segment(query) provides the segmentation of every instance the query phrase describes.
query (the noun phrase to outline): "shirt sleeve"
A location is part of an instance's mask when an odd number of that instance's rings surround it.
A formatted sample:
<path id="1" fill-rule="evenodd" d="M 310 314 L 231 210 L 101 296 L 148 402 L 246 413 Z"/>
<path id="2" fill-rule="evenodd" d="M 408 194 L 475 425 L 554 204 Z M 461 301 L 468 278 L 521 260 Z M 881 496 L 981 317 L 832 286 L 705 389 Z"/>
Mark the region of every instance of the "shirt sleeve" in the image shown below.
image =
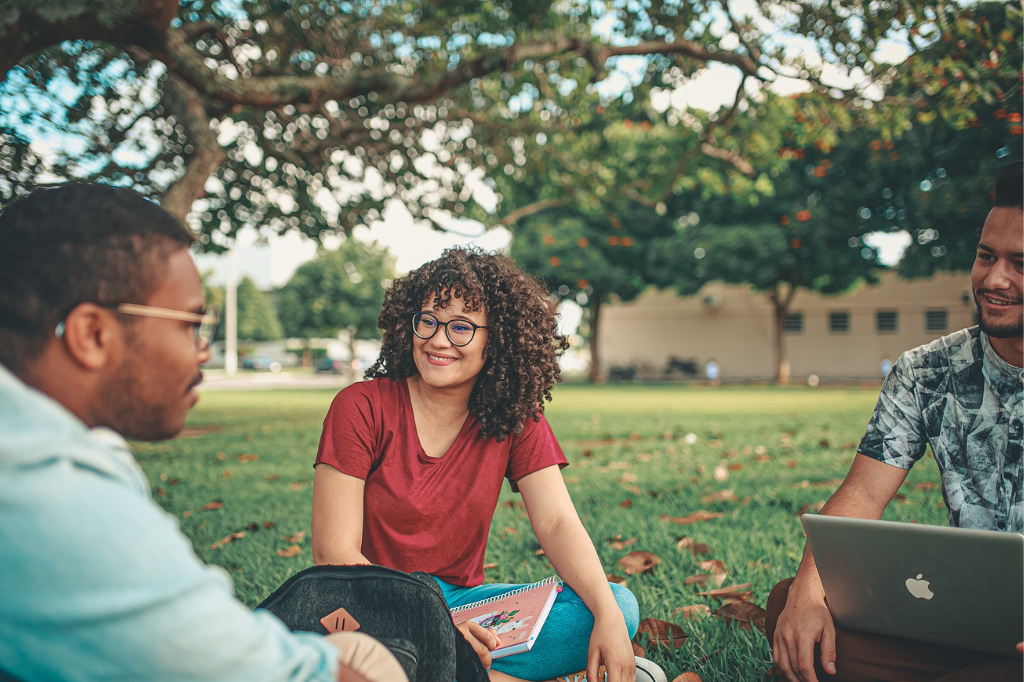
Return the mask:
<path id="1" fill-rule="evenodd" d="M 376 465 L 377 442 L 380 430 L 379 415 L 379 399 L 371 382 L 359 382 L 342 390 L 335 398 L 326 416 L 314 466 L 322 463 L 327 464 L 346 474 L 365 480 Z"/>
<path id="2" fill-rule="evenodd" d="M 327 681 L 337 679 L 337 651 L 320 636 L 291 633 L 269 612 L 253 612 L 234 598 L 232 584 L 224 569 L 203 565 L 178 527 L 177 520 L 123 482 L 60 460 L 0 479 L 0 541 L 4 557 L 0 564 L 0 668 L 19 679 L 39 681 L 142 680 L 153 682 L 274 682 Z"/>
<path id="3" fill-rule="evenodd" d="M 914 371 L 910 355 L 903 354 L 884 380 L 877 404 L 858 449 L 860 453 L 884 463 L 903 469 L 909 469 L 923 456 L 927 444 L 922 416 L 917 400 Z"/>
<path id="4" fill-rule="evenodd" d="M 547 467 L 556 465 L 562 468 L 569 466 L 566 458 L 545 417 L 541 414 L 538 421 L 527 420 L 522 433 L 511 437 L 511 450 L 506 475 L 514 492 L 519 492 L 518 481 L 528 475 Z"/>

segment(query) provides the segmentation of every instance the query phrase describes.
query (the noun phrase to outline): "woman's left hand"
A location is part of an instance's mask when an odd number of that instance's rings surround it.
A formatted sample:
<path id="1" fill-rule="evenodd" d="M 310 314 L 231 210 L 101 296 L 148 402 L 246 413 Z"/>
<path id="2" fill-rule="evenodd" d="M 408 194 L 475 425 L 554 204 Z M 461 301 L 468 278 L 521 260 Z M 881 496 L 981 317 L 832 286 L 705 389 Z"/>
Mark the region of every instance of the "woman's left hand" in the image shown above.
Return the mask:
<path id="1" fill-rule="evenodd" d="M 607 672 L 607 682 L 635 682 L 635 660 L 627 628 L 621 613 L 617 611 L 607 617 L 596 619 L 589 646 L 587 665 L 587 680 L 600 680 L 597 674 L 599 666 L 604 665 Z"/>

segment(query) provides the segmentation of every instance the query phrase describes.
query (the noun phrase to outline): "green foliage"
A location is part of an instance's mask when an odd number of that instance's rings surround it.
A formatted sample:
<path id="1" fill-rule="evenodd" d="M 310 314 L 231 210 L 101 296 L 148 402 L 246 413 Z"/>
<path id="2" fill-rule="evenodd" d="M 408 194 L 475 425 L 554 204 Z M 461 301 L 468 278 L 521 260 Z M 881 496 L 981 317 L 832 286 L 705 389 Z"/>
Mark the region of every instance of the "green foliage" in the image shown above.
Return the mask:
<path id="1" fill-rule="evenodd" d="M 4 202 L 51 176 L 126 183 L 157 199 L 185 177 L 205 148 L 189 135 L 212 125 L 225 158 L 209 177 L 190 178 L 190 198 L 206 195 L 195 207 L 204 248 L 221 249 L 221 237 L 249 225 L 280 232 L 296 229 L 315 239 L 378 218 L 387 200 L 401 200 L 415 216 L 440 223 L 444 215 L 494 221 L 489 193 L 466 182 L 483 176 L 499 198 L 498 216 L 507 216 L 531 203 L 569 198 L 575 213 L 600 218 L 611 204 L 620 220 L 632 213 L 631 200 L 653 208 L 669 193 L 695 182 L 716 193 L 731 185 L 729 166 L 757 179 L 777 165 L 766 159 L 782 146 L 806 148 L 805 137 L 831 148 L 851 128 L 867 126 L 887 141 L 938 118 L 957 130 L 975 123 L 980 105 L 1016 107 L 1020 56 L 1020 9 L 1013 2 L 968 6 L 950 0 L 796 1 L 783 13 L 762 2 L 740 16 L 724 1 L 498 2 L 491 0 L 362 4 L 256 0 L 228 4 L 191 0 L 181 3 L 160 44 L 137 48 L 128 29 L 121 43 L 66 42 L 22 61 L 0 86 L 0 201 Z M 757 125 L 742 122 L 744 116 L 686 108 L 630 115 L 633 121 L 655 123 L 653 155 L 635 140 L 622 156 L 582 156 L 595 133 L 615 152 L 614 136 L 626 130 L 621 112 L 649 106 L 651 96 L 683 85 L 715 61 L 748 75 L 737 94 L 737 112 L 770 110 L 771 84 L 784 77 L 805 81 L 811 88 L 795 107 L 805 122 L 800 126 L 768 116 Z M 906 37 L 912 53 L 905 67 L 892 68 L 875 58 L 882 41 Z M 190 84 L 196 95 L 185 109 L 166 93 L 168 79 Z M 867 82 L 844 89 L 832 86 L 823 74 L 835 67 Z M 99 10 L 117 18 L 130 0 L 93 0 Z M 634 77 L 619 69 L 631 54 L 640 60 Z M 53 147 L 45 158 L 27 147 L 42 139 Z M 775 124 L 792 137 L 777 145 Z M 866 98 L 871 89 L 885 92 L 877 103 Z M 170 0 L 151 0 L 165 12 Z M 610 72 L 623 85 L 609 86 Z"/>
<path id="2" fill-rule="evenodd" d="M 278 294 L 278 313 L 287 336 L 295 338 L 323 338 L 337 336 L 339 332 L 352 326 L 355 338 L 371 338 L 376 336 L 376 323 L 384 298 L 384 293 L 395 275 L 393 262 L 387 252 L 376 245 L 368 245 L 349 238 L 335 251 L 322 251 L 316 259 L 301 266 Z"/>
<path id="3" fill-rule="evenodd" d="M 253 281 L 246 276 L 238 283 L 237 290 L 238 325 L 238 339 L 249 341 L 267 341 L 279 339 L 283 336 L 281 324 L 266 294 L 258 289 Z"/>
<path id="4" fill-rule="evenodd" d="M 563 473 L 574 503 L 596 547 L 605 572 L 623 575 L 617 561 L 631 550 L 653 551 L 664 561 L 650 574 L 627 576 L 627 587 L 638 597 L 641 616 L 678 623 L 690 638 L 675 652 L 648 646 L 648 655 L 667 670 L 669 680 L 690 669 L 706 680 L 764 682 L 764 673 L 771 665 L 770 648 L 763 636 L 710 617 L 685 620 L 676 608 L 697 603 L 716 610 L 722 603 L 696 594 L 705 587 L 684 584 L 686 577 L 704 573 L 697 561 L 717 558 L 728 568 L 727 584 L 752 583 L 753 602 L 763 607 L 773 584 L 794 574 L 805 545 L 797 511 L 829 498 L 845 474 L 878 394 L 876 389 L 850 388 L 837 389 L 697 388 L 678 386 L 557 386 L 546 415 L 571 465 Z M 201 558 L 229 570 L 241 601 L 254 607 L 292 574 L 311 565 L 309 513 L 316 446 L 333 391 L 207 393 L 188 419 L 193 437 L 139 446 L 138 457 L 161 506 L 177 517 Z M 493 517 L 485 561 L 498 564 L 486 574 L 487 581 L 529 582 L 552 574 L 523 510 L 500 503 Z M 884 519 L 946 525 L 936 466 L 926 457 L 913 468 L 900 492 L 905 498 L 890 504 Z M 662 519 L 683 516 L 699 509 L 725 513 L 721 518 L 684 527 Z M 710 555 L 695 556 L 675 545 L 682 534 L 709 546 Z M 703 501 L 704 496 L 728 488 L 738 500 Z M 740 468 L 728 470 L 728 480 L 720 483 L 713 472 L 724 461 Z M 617 536 L 637 541 L 619 551 L 607 541 Z M 295 544 L 302 548 L 298 557 L 284 558 L 277 553 Z M 504 486 L 500 502 L 520 499 Z M 203 505 L 217 501 L 224 506 L 208 511 Z M 692 445 L 683 440 L 690 431 L 698 437 Z M 237 531 L 245 537 L 222 542 Z"/>

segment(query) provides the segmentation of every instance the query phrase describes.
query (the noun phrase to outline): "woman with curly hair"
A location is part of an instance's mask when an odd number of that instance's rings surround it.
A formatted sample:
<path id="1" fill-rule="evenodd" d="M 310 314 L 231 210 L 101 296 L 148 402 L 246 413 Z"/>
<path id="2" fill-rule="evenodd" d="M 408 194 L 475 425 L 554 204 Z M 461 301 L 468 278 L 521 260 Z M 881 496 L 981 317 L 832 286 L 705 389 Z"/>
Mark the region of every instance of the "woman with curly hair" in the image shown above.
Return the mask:
<path id="1" fill-rule="evenodd" d="M 608 682 L 632 682 L 636 677 L 630 640 L 638 625 L 638 604 L 627 588 L 609 584 L 593 544 L 578 518 L 559 471 L 568 464 L 543 414 L 543 406 L 560 374 L 556 359 L 568 345 L 556 329 L 556 309 L 538 283 L 523 273 L 507 258 L 474 250 L 452 249 L 392 285 L 377 324 L 384 334 L 379 359 L 365 374 L 368 380 L 345 388 L 335 399 L 326 418 L 315 467 L 312 520 L 313 557 L 317 564 L 378 564 L 408 572 L 421 570 L 434 576 L 451 608 L 516 590 L 521 585 L 484 584 L 483 564 L 489 528 L 504 477 L 522 497 L 533 529 L 549 561 L 565 582 L 532 651 L 490 661 L 489 650 L 497 647 L 497 636 L 475 624 L 461 624 L 460 628 L 490 670 L 491 680 L 548 680 L 586 668 L 589 680 L 598 680 L 598 666 L 606 666 Z"/>

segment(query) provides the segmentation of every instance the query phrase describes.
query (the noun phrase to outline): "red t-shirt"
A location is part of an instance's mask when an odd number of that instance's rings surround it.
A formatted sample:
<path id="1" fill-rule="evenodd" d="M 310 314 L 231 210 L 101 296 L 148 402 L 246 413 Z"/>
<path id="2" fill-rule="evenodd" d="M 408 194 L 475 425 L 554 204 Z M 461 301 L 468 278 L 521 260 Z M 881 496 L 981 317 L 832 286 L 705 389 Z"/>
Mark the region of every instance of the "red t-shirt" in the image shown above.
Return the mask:
<path id="1" fill-rule="evenodd" d="M 406 380 L 376 379 L 348 386 L 337 395 L 326 417 L 316 460 L 365 481 L 362 553 L 370 562 L 408 572 L 424 571 L 458 586 L 475 586 L 483 583 L 483 564 L 489 528 L 504 478 L 508 478 L 514 492 L 520 479 L 547 466 L 568 464 L 546 419 L 527 420 L 522 434 L 510 436 L 500 443 L 494 438 L 480 438 L 477 418 L 470 414 L 448 451 L 441 458 L 429 458 L 420 446 Z"/>

